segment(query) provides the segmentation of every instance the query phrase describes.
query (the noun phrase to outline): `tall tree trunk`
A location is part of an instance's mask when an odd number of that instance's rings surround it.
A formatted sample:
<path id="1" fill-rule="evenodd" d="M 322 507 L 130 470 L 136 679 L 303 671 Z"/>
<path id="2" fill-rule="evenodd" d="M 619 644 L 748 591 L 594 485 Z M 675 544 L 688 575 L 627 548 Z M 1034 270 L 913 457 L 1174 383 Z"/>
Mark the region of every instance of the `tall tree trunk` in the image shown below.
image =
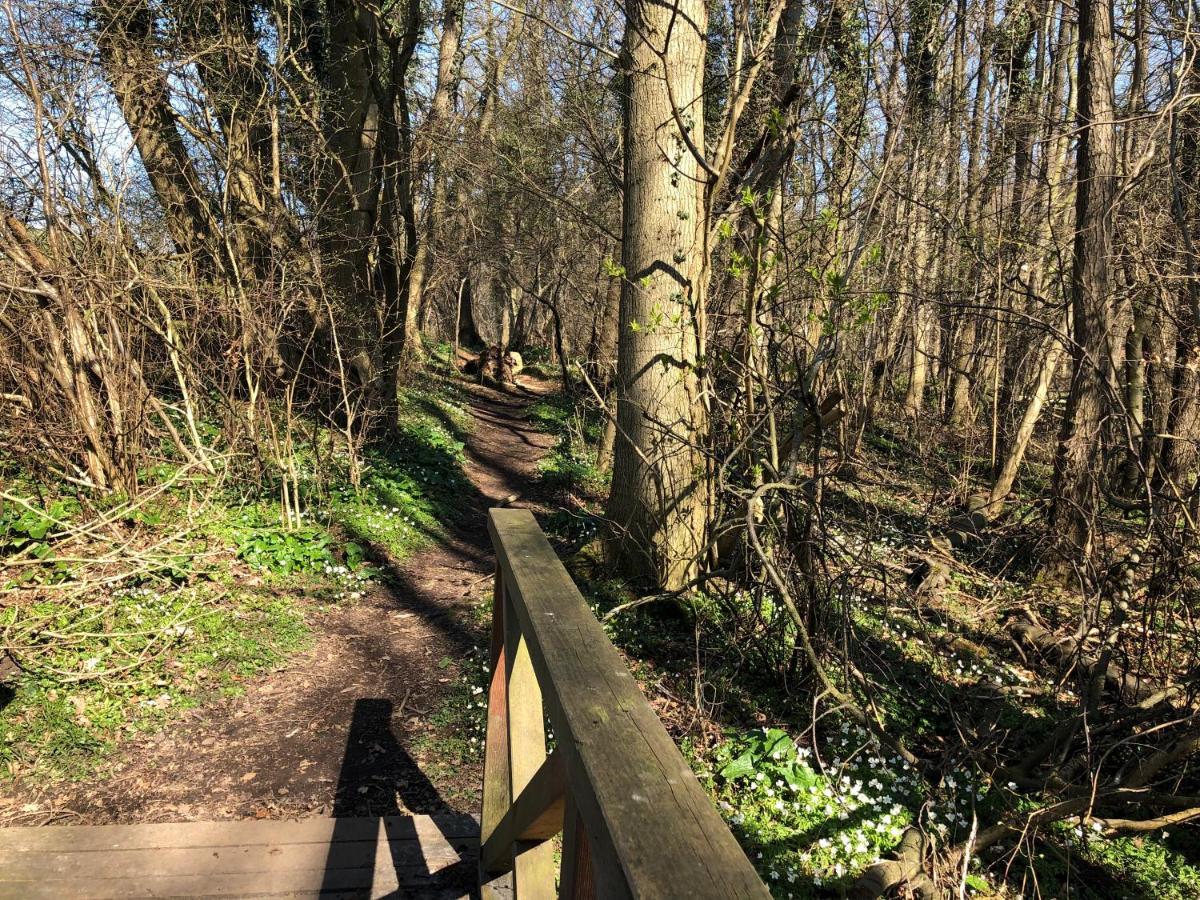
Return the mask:
<path id="1" fill-rule="evenodd" d="M 614 544 L 615 558 L 628 570 L 647 572 L 662 589 L 678 589 L 692 577 L 704 547 L 708 492 L 699 445 L 707 427 L 696 370 L 707 252 L 703 181 L 696 158 L 687 145 L 703 148 L 702 92 L 707 11 L 702 0 L 676 0 L 672 6 L 644 0 L 634 0 L 628 5 L 623 52 L 627 67 L 624 103 L 624 195 L 622 259 L 625 273 L 621 299 L 617 381 L 617 432 L 609 516 L 621 532 Z"/>
<path id="2" fill-rule="evenodd" d="M 965 232 L 974 236 L 976 256 L 981 256 L 983 247 L 982 192 L 979 187 L 979 175 L 982 165 L 984 110 L 990 87 L 990 68 L 992 41 L 980 41 L 975 92 L 969 117 L 967 148 L 968 155 L 964 185 L 967 196 L 965 216 Z M 947 401 L 947 421 L 954 427 L 964 426 L 974 416 L 972 366 L 979 334 L 979 315 L 974 309 L 961 311 L 957 327 L 951 335 L 948 364 L 950 379 Z M 966 50 L 965 45 L 968 23 L 966 18 L 967 6 L 964 0 L 959 0 L 959 65 L 965 65 Z M 983 7 L 983 20 L 990 24 L 994 19 L 995 0 L 985 0 Z M 965 87 L 965 80 L 960 76 L 960 85 Z M 972 256 L 967 255 L 968 266 Z"/>
<path id="3" fill-rule="evenodd" d="M 1083 562 L 1091 552 L 1101 489 L 1101 443 L 1108 391 L 1113 384 L 1113 311 L 1111 266 L 1118 165 L 1114 99 L 1114 51 L 1111 0 L 1081 0 L 1079 7 L 1078 120 L 1076 223 L 1072 272 L 1072 379 L 1054 467 L 1051 524 L 1065 543 L 1064 549 Z"/>
<path id="4" fill-rule="evenodd" d="M 1200 269 L 1200 201 L 1197 195 L 1200 178 L 1200 111 L 1194 101 L 1178 115 L 1174 124 L 1177 164 L 1172 193 L 1174 218 L 1180 233 L 1179 265 L 1186 277 L 1181 282 L 1177 304 L 1179 323 L 1167 431 L 1163 449 L 1165 474 L 1180 493 L 1189 489 L 1197 467 L 1197 440 L 1200 436 Z M 1200 66 L 1193 57 L 1189 85 L 1193 92 L 1200 92 Z M 1189 48 L 1193 54 L 1200 52 L 1200 47 L 1193 36 Z"/>
<path id="5" fill-rule="evenodd" d="M 395 425 L 399 392 L 414 362 L 420 361 L 417 322 L 419 303 L 408 292 L 418 244 L 417 182 L 408 91 L 408 74 L 423 27 L 420 0 L 408 0 L 404 33 L 387 37 L 391 68 L 381 104 L 380 155 L 383 183 L 381 219 L 377 226 L 379 266 L 385 304 L 383 341 L 385 370 L 383 406 L 387 425 Z"/>
<path id="6" fill-rule="evenodd" d="M 98 24 L 97 42 L 102 67 L 123 114 L 154 192 L 164 211 L 166 227 L 177 249 L 194 262 L 204 276 L 227 271 L 219 222 L 180 133 L 165 73 L 159 67 L 154 41 L 154 13 L 145 0 L 103 0 L 94 6 Z"/>
<path id="7" fill-rule="evenodd" d="M 442 15 L 442 32 L 439 43 L 438 74 L 428 116 L 414 150 L 414 165 L 428 167 L 431 190 L 422 230 L 417 238 L 406 290 L 409 319 L 406 325 L 404 350 L 408 355 L 419 351 L 419 342 L 415 339 L 418 328 L 415 316 L 425 303 L 424 295 L 433 269 L 440 226 L 445 215 L 448 195 L 448 185 L 445 168 L 445 146 L 450 140 L 450 122 L 457 96 L 461 67 L 460 57 L 464 0 L 444 0 Z M 413 185 L 421 184 L 421 177 L 413 177 Z"/>
<path id="8" fill-rule="evenodd" d="M 330 0 L 324 114 L 325 144 L 328 158 L 323 160 L 322 239 L 327 284 L 340 311 L 340 345 L 354 382 L 350 387 L 374 403 L 381 388 L 379 290 L 371 265 L 382 174 L 377 163 L 380 123 L 377 46 L 379 26 L 373 10 L 355 0 Z"/>
<path id="9" fill-rule="evenodd" d="M 934 34 L 940 15 L 940 0 L 910 0 L 907 42 L 904 54 L 904 64 L 908 76 L 907 101 L 909 184 L 912 194 L 909 209 L 912 217 L 910 253 L 913 258 L 902 263 L 910 269 L 907 276 L 912 296 L 911 348 L 908 384 L 904 404 L 906 414 L 915 419 L 922 408 L 929 368 L 931 317 L 926 295 L 934 286 L 935 279 L 929 276 L 929 251 L 932 244 L 931 211 L 929 207 L 932 163 L 938 158 L 932 133 L 937 78 L 937 60 L 934 50 Z"/>

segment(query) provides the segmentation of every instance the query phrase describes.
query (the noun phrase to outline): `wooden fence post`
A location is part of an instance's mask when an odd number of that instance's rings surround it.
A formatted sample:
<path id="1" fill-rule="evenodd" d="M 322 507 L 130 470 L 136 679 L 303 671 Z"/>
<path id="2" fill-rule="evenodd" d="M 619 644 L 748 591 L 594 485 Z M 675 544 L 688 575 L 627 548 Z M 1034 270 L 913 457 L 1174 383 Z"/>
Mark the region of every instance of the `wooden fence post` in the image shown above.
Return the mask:
<path id="1" fill-rule="evenodd" d="M 492 632 L 490 654 L 490 679 L 488 697 L 480 834 L 481 848 L 511 806 L 512 788 L 509 754 L 509 732 L 507 687 L 508 653 L 505 646 L 505 591 L 503 570 L 497 564 L 493 599 Z M 484 871 L 481 859 L 480 885 L 486 885 L 492 873 Z"/>
<path id="2" fill-rule="evenodd" d="M 505 645 L 508 651 L 508 684 L 507 689 L 511 794 L 514 798 L 520 795 L 546 760 L 545 717 L 541 692 L 529 653 L 528 644 L 521 632 L 518 618 L 506 598 L 504 613 Z M 513 848 L 514 893 L 521 900 L 537 898 L 553 899 L 556 872 L 553 854 L 553 845 L 551 841 L 519 842 Z"/>
<path id="3" fill-rule="evenodd" d="M 595 893 L 594 875 L 592 871 L 590 845 L 584 824 L 572 796 L 568 794 L 564 819 L 564 824 L 559 896 L 560 900 L 593 900 Z"/>

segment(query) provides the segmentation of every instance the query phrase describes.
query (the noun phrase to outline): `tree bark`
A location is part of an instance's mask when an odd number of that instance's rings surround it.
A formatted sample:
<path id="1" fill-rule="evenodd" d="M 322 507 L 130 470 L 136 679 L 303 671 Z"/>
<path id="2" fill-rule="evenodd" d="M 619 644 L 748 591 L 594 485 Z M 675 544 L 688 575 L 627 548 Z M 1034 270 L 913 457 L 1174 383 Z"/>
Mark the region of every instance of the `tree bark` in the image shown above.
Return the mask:
<path id="1" fill-rule="evenodd" d="M 1200 110 L 1193 102 L 1179 114 L 1175 123 L 1177 160 L 1172 194 L 1174 219 L 1180 232 L 1180 267 L 1186 276 L 1182 281 L 1177 302 L 1179 326 L 1176 344 L 1176 360 L 1171 374 L 1172 386 L 1163 451 L 1165 473 L 1181 493 L 1189 489 L 1197 467 L 1197 440 L 1200 436 L 1200 309 L 1200 256 L 1196 244 L 1200 231 L 1200 201 L 1196 197 L 1200 180 Z M 1200 68 L 1193 62 L 1189 81 L 1192 91 L 1200 91 Z"/>
<path id="2" fill-rule="evenodd" d="M 380 348 L 381 335 L 377 285 L 371 263 L 380 192 L 381 171 L 377 163 L 380 123 L 379 99 L 376 94 L 378 26 L 374 11 L 354 0 L 331 0 L 328 5 L 328 40 L 323 121 L 327 159 L 323 160 L 322 241 L 327 285 L 340 312 L 340 343 L 354 382 L 349 388 L 372 397 L 381 389 Z"/>
<path id="3" fill-rule="evenodd" d="M 1048 397 L 1051 384 L 1065 352 L 1065 348 L 1058 337 L 1050 337 L 1038 373 L 1018 426 L 989 496 L 989 514 L 994 513 L 995 509 L 1011 491 L 1036 425 Z"/>
<path id="4" fill-rule="evenodd" d="M 449 125 L 457 96 L 461 67 L 462 24 L 465 0 L 445 0 L 442 12 L 442 32 L 439 43 L 438 74 L 428 116 L 414 149 L 414 161 L 418 174 L 413 179 L 414 185 L 421 182 L 419 175 L 423 167 L 428 167 L 431 190 L 422 230 L 418 236 L 406 287 L 409 321 L 406 326 L 404 350 L 408 355 L 418 351 L 416 313 L 424 307 L 426 290 L 433 269 L 440 225 L 445 215 L 448 192 L 443 146 L 451 139 Z"/>
<path id="5" fill-rule="evenodd" d="M 1065 543 L 1063 549 L 1078 561 L 1085 561 L 1091 550 L 1100 497 L 1102 424 L 1107 410 L 1107 393 L 1114 382 L 1112 342 L 1113 316 L 1111 261 L 1113 255 L 1114 207 L 1117 197 L 1118 154 L 1114 116 L 1114 49 L 1112 11 L 1109 0 L 1081 0 L 1079 7 L 1078 118 L 1076 225 L 1071 279 L 1073 320 L 1072 371 L 1070 391 L 1056 456 L 1053 481 L 1052 527 Z"/>
<path id="6" fill-rule="evenodd" d="M 617 381 L 617 431 L 609 515 L 620 532 L 612 547 L 617 561 L 625 570 L 645 572 L 663 590 L 679 589 L 693 576 L 704 547 L 708 492 L 700 446 L 707 424 L 696 375 L 707 255 L 703 181 L 697 159 L 687 145 L 704 148 L 702 94 L 707 13 L 703 0 L 677 0 L 671 5 L 635 0 L 628 5 L 623 54 L 628 71 L 624 100 L 624 198 L 622 260 L 625 272 L 621 299 Z"/>
<path id="7" fill-rule="evenodd" d="M 117 100 L 156 197 L 163 208 L 166 227 L 178 251 L 192 260 L 203 276 L 210 276 L 227 271 L 219 222 L 180 133 L 171 101 L 167 77 L 158 65 L 154 44 L 154 15 L 145 0 L 103 0 L 94 6 L 98 24 L 97 43 L 105 76 Z"/>

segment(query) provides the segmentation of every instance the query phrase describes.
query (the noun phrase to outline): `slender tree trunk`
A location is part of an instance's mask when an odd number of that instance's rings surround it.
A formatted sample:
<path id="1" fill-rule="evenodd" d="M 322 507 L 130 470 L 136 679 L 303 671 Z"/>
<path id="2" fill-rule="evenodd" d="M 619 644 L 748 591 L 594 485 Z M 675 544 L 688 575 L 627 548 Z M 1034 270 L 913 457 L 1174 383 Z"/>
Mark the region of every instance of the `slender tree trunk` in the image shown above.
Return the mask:
<path id="1" fill-rule="evenodd" d="M 974 411 L 971 394 L 972 382 L 970 369 L 971 359 L 976 350 L 977 332 L 977 316 L 973 310 L 964 310 L 960 317 L 958 328 L 950 338 L 951 350 L 949 354 L 950 382 L 947 419 L 952 426 L 961 427 L 969 422 Z"/>
<path id="2" fill-rule="evenodd" d="M 989 507 L 993 512 L 1005 497 L 1010 493 L 1034 432 L 1035 427 L 1048 398 L 1051 385 L 1066 349 L 1058 337 L 1050 337 L 1019 424 L 989 495 Z"/>
<path id="3" fill-rule="evenodd" d="M 597 337 L 593 371 L 608 408 L 597 456 L 597 466 L 602 471 L 609 471 L 612 464 L 617 430 L 614 412 L 614 399 L 610 390 L 612 382 L 612 362 L 617 354 L 621 300 L 621 281 L 614 278 L 609 280 L 609 286 L 605 296 Z"/>
<path id="4" fill-rule="evenodd" d="M 1052 527 L 1064 542 L 1064 549 L 1083 562 L 1090 554 L 1100 497 L 1102 426 L 1107 407 L 1106 393 L 1114 383 L 1112 341 L 1113 313 L 1111 266 L 1118 167 L 1114 98 L 1114 50 L 1112 12 L 1109 0 L 1081 0 L 1079 5 L 1078 122 L 1076 224 L 1071 282 L 1073 319 L 1072 372 L 1070 392 L 1056 456 L 1053 483 Z"/>
<path id="5" fill-rule="evenodd" d="M 154 13 L 145 0 L 102 0 L 94 8 L 98 24 L 97 42 L 105 75 L 121 109 L 154 192 L 164 210 L 166 227 L 177 249 L 194 262 L 205 276 L 227 271 L 219 223 L 179 131 L 166 76 L 159 66 L 154 45 Z"/>
<path id="6" fill-rule="evenodd" d="M 979 184 L 979 175 L 982 165 L 984 111 L 990 87 L 992 41 L 980 41 L 977 75 L 968 128 L 968 156 L 964 189 L 968 193 L 965 217 L 967 233 L 976 235 L 976 253 L 982 256 L 982 191 Z M 977 311 L 971 309 L 961 311 L 957 328 L 952 335 L 949 359 L 950 377 L 947 418 L 952 427 L 960 427 L 968 423 L 974 415 L 972 367 L 980 331 Z M 966 2 L 960 0 L 960 44 L 964 42 L 968 28 Z M 989 23 L 993 21 L 995 0 L 986 0 L 983 7 L 983 20 Z M 965 59 L 966 47 L 960 47 L 959 59 Z"/>
<path id="7" fill-rule="evenodd" d="M 379 266 L 385 304 L 383 341 L 385 376 L 383 405 L 387 426 L 395 425 L 400 390 L 414 364 L 421 360 L 418 330 L 419 297 L 414 298 L 408 290 L 419 244 L 417 185 L 408 89 L 409 71 L 423 27 L 420 0 L 408 0 L 403 34 L 388 37 L 390 73 L 381 113 L 380 158 L 383 165 L 383 203 L 378 228 Z"/>
<path id="8" fill-rule="evenodd" d="M 245 279 L 256 278 L 260 283 L 273 276 L 275 263 L 282 258 L 294 259 L 300 244 L 300 231 L 283 199 L 284 172 L 275 173 L 275 138 L 272 133 L 272 117 L 278 114 L 263 57 L 254 6 L 247 0 L 200 0 L 196 3 L 169 4 L 178 18 L 177 28 L 196 39 L 195 62 L 212 114 L 220 126 L 224 153 L 222 162 L 227 190 L 223 191 L 222 216 L 240 275 Z"/>
<path id="9" fill-rule="evenodd" d="M 425 293 L 434 265 L 440 227 L 445 216 L 448 194 L 444 145 L 450 141 L 450 121 L 454 110 L 461 70 L 460 58 L 464 0 L 445 0 L 442 12 L 442 32 L 439 43 L 438 75 L 428 117 L 414 152 L 414 166 L 428 165 L 431 189 L 422 232 L 417 236 L 415 250 L 405 289 L 410 320 L 406 326 L 404 351 L 409 355 L 418 353 L 420 345 L 416 338 L 418 328 L 415 316 L 425 303 Z M 420 178 L 413 178 L 414 185 L 420 183 Z"/>
<path id="10" fill-rule="evenodd" d="M 911 347 L 909 377 L 904 404 L 905 413 L 911 418 L 915 419 L 919 417 L 924 401 L 926 385 L 928 379 L 931 350 L 929 312 L 925 304 L 916 299 L 912 310 Z"/>
<path id="11" fill-rule="evenodd" d="M 1126 491 L 1135 491 L 1141 479 L 1142 470 L 1146 457 L 1144 452 L 1146 443 L 1146 348 L 1152 315 L 1144 303 L 1136 303 L 1133 313 L 1133 322 L 1125 340 L 1125 403 L 1129 421 L 1129 435 L 1131 444 L 1124 477 Z"/>

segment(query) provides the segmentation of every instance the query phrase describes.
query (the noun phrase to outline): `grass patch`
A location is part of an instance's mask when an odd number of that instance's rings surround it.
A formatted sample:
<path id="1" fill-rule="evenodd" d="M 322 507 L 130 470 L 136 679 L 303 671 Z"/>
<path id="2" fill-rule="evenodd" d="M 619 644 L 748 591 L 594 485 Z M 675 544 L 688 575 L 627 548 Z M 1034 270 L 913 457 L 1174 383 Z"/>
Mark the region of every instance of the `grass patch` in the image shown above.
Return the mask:
<path id="1" fill-rule="evenodd" d="M 160 590 L 142 586 L 117 590 L 110 598 L 85 604 L 48 600 L 5 609 L 0 616 L 6 644 L 17 649 L 25 669 L 0 720 L 0 768 L 7 775 L 81 776 L 126 733 L 159 728 L 174 712 L 239 688 L 244 680 L 278 665 L 309 643 L 309 633 L 296 602 L 274 593 L 231 592 L 208 585 Z"/>
<path id="2" fill-rule="evenodd" d="M 607 491 L 610 476 L 597 466 L 597 456 L 603 429 L 603 420 L 594 407 L 566 394 L 558 394 L 541 400 L 529 410 L 529 421 L 544 431 L 558 435 L 556 443 L 538 465 L 539 476 L 546 485 L 563 492 L 597 498 Z"/>
<path id="3" fill-rule="evenodd" d="M 344 531 L 356 549 L 368 545 L 383 549 L 393 559 L 402 558 L 441 534 L 444 522 L 457 516 L 464 493 L 470 487 L 462 470 L 464 442 L 445 423 L 422 412 L 408 412 L 394 440 L 369 452 L 360 488 L 343 483 L 332 493 L 327 506 L 315 513 Z"/>

